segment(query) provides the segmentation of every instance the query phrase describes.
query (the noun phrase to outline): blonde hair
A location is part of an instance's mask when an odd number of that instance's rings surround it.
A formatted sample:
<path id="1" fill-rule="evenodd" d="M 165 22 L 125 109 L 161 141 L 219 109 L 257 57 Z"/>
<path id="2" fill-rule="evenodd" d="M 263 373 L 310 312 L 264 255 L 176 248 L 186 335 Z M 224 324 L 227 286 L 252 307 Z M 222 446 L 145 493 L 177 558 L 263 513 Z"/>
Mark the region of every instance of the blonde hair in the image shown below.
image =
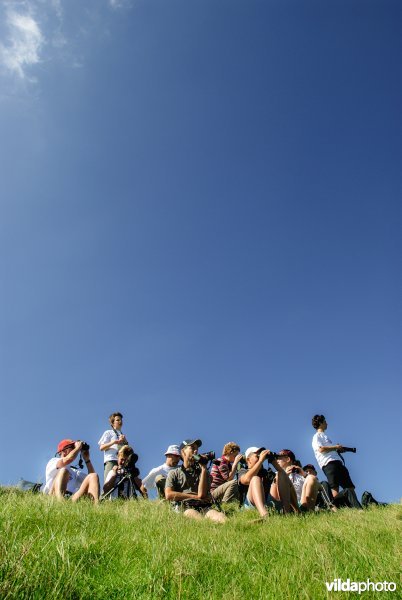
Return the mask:
<path id="1" fill-rule="evenodd" d="M 134 453 L 133 449 L 132 447 L 128 445 L 125 445 L 121 447 L 118 452 L 118 456 L 125 458 L 127 458 L 129 455 Z"/>
<path id="2" fill-rule="evenodd" d="M 222 455 L 226 455 L 240 452 L 240 446 L 237 444 L 233 442 L 228 442 L 223 448 Z"/>

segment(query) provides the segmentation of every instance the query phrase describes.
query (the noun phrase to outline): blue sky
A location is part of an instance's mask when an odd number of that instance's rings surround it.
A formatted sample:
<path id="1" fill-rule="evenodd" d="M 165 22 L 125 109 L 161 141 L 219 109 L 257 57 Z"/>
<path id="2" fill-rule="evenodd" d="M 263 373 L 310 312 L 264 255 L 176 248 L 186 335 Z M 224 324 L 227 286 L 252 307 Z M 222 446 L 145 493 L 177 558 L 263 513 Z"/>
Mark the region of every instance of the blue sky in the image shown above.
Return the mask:
<path id="1" fill-rule="evenodd" d="M 225 442 L 293 449 L 303 462 L 313 461 L 311 415 L 325 413 L 333 441 L 359 447 L 346 461 L 360 493 L 367 488 L 382 500 L 398 500 L 402 494 L 392 458 L 400 454 L 401 338 L 401 7 L 399 1 L 212 0 L 120 0 L 8 0 L 0 6 L 0 244 L 0 379 L 5 435 L 13 456 L 1 463 L 0 484 L 44 478 L 45 464 L 65 436 L 89 441 L 97 469 L 101 472 L 102 456 L 95 446 L 113 410 L 124 412 L 126 435 L 140 456 L 141 473 L 161 463 L 166 446 L 192 436 L 202 437 L 204 449 L 219 452 Z"/>

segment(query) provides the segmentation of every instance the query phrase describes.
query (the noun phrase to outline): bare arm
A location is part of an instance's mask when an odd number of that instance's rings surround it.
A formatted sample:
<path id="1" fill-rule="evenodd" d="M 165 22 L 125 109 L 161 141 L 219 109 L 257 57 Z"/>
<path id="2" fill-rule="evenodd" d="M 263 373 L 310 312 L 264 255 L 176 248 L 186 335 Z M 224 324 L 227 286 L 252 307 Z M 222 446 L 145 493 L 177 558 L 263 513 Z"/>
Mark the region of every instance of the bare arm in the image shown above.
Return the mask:
<path id="1" fill-rule="evenodd" d="M 339 444 L 335 445 L 327 446 L 320 446 L 317 450 L 321 453 L 326 453 L 332 451 L 339 451 L 343 449 L 343 446 Z"/>
<path id="2" fill-rule="evenodd" d="M 181 501 L 189 499 L 198 499 L 198 494 L 194 493 L 186 493 L 175 491 L 171 488 L 166 487 L 165 490 L 165 497 L 167 500 L 174 501 Z"/>
<path id="3" fill-rule="evenodd" d="M 67 466 L 73 462 L 76 458 L 80 451 L 81 451 L 82 443 L 77 441 L 73 450 L 67 455 L 59 459 L 56 465 L 56 468 L 59 469 Z"/>
<path id="4" fill-rule="evenodd" d="M 255 465 L 247 470 L 245 474 L 241 476 L 240 481 L 243 485 L 249 485 L 251 481 L 252 477 L 258 474 L 268 454 L 270 454 L 270 450 L 265 450 L 260 453 L 259 458 Z"/>

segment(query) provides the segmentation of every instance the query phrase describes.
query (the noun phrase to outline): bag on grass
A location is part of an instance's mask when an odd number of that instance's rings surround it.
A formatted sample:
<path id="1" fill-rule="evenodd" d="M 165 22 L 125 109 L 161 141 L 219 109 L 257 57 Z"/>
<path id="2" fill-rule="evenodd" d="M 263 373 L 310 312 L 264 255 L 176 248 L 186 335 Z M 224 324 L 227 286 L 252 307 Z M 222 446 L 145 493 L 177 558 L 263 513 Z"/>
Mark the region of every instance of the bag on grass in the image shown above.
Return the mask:
<path id="1" fill-rule="evenodd" d="M 41 483 L 35 483 L 25 480 L 21 478 L 17 484 L 16 486 L 18 490 L 24 491 L 28 491 L 33 493 L 37 493 L 39 492 L 42 485 Z"/>

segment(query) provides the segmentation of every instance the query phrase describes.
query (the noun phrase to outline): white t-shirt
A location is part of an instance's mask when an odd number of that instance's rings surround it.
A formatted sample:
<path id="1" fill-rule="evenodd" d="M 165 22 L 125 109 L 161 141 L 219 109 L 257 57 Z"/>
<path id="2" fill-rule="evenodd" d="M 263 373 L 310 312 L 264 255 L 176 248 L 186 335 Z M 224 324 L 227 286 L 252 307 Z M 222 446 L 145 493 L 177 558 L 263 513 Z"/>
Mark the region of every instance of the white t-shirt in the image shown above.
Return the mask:
<path id="1" fill-rule="evenodd" d="M 297 473 L 291 473 L 290 472 L 289 477 L 291 481 L 292 482 L 296 492 L 298 502 L 300 503 L 301 501 L 303 485 L 304 485 L 305 479 L 301 474 Z"/>
<path id="2" fill-rule="evenodd" d="M 336 461 L 340 460 L 338 453 L 334 450 L 327 452 L 321 453 L 319 450 L 320 447 L 329 446 L 334 446 L 333 442 L 329 439 L 325 432 L 316 432 L 314 436 L 313 435 L 312 445 L 315 455 L 315 456 L 320 468 L 326 465 L 330 462 L 336 460 Z"/>
<path id="3" fill-rule="evenodd" d="M 69 465 L 70 466 L 65 467 L 69 473 L 70 477 L 67 486 L 67 491 L 73 494 L 79 489 L 87 474 L 85 472 L 75 468 Z M 43 493 L 48 494 L 50 493 L 54 480 L 58 472 L 57 464 L 61 457 L 55 457 L 50 459 L 46 467 L 46 481 L 45 485 L 43 489 Z"/>
<path id="4" fill-rule="evenodd" d="M 118 440 L 118 438 L 121 434 L 121 431 L 115 430 L 106 430 L 103 434 L 98 443 L 99 446 L 106 444 L 114 440 Z M 111 461 L 117 461 L 118 455 L 119 446 L 116 442 L 116 444 L 112 446 L 108 449 L 104 451 L 104 463 Z"/>
<path id="5" fill-rule="evenodd" d="M 143 485 L 148 489 L 155 487 L 155 480 L 158 475 L 165 477 L 167 476 L 168 472 L 177 467 L 170 467 L 164 463 L 164 464 L 152 469 L 149 473 L 143 480 Z"/>

